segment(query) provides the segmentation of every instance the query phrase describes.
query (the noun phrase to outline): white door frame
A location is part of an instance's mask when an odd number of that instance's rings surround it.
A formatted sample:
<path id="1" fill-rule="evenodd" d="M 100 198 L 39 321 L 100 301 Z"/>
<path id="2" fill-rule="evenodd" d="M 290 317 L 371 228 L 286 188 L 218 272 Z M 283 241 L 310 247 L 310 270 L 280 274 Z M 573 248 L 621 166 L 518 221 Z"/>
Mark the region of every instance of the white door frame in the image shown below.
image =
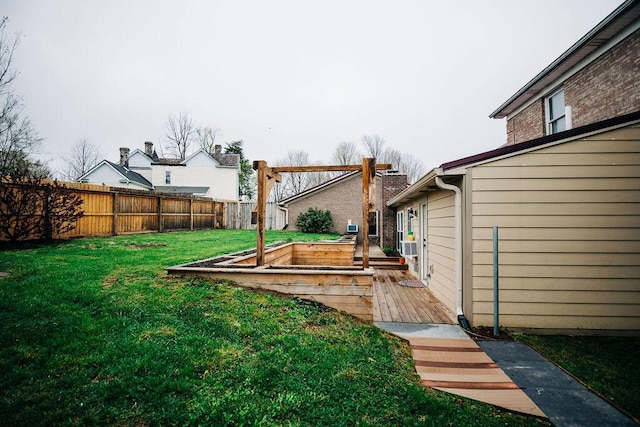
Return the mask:
<path id="1" fill-rule="evenodd" d="M 430 277 L 429 272 L 428 242 L 428 217 L 427 202 L 420 203 L 419 216 L 421 247 L 421 263 L 420 268 L 421 272 L 420 275 L 421 279 L 428 282 Z"/>
<path id="2" fill-rule="evenodd" d="M 399 251 L 401 248 L 401 240 L 404 240 L 404 211 L 400 210 L 398 210 L 396 216 L 396 237 L 397 241 L 396 248 Z"/>

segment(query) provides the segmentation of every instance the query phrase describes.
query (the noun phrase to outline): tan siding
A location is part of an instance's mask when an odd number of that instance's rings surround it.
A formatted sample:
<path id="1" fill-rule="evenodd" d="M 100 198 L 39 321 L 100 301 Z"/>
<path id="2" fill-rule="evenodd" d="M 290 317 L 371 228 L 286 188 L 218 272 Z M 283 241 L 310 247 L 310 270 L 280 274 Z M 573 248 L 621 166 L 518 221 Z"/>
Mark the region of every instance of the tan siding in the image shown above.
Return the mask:
<path id="1" fill-rule="evenodd" d="M 429 194 L 427 207 L 428 215 L 428 225 L 429 229 L 427 238 L 428 244 L 429 264 L 433 266 L 433 272 L 429 281 L 429 287 L 436 297 L 448 307 L 451 311 L 456 312 L 455 260 L 455 212 L 454 208 L 455 200 L 454 193 L 446 191 L 438 191 Z"/>
<path id="2" fill-rule="evenodd" d="M 614 291 L 633 291 L 637 286 L 637 279 L 618 279 L 607 283 L 602 279 L 593 277 L 584 278 L 580 277 L 560 278 L 557 277 L 552 280 L 544 281 L 540 281 L 538 277 L 526 278 L 528 277 L 502 277 L 501 282 L 505 289 L 519 289 L 526 290 L 530 289 L 545 290 L 554 290 L 558 289 L 570 291 L 598 291 L 604 288 L 606 283 L 607 289 Z M 492 289 L 494 279 L 490 276 L 480 277 L 475 278 L 475 284 L 479 290 Z"/>
<path id="3" fill-rule="evenodd" d="M 589 177 L 577 179 L 549 179 L 545 178 L 525 179 L 482 179 L 473 181 L 473 191 L 532 191 L 546 189 L 553 191 L 574 191 L 597 190 L 640 190 L 640 180 L 635 180 L 623 178 L 593 178 Z M 585 173 L 590 172 L 585 167 Z"/>
<path id="4" fill-rule="evenodd" d="M 472 237 L 473 317 L 475 325 L 493 325 L 492 226 L 500 226 L 501 325 L 514 327 L 535 328 L 640 329 L 640 191 L 640 126 L 601 134 L 474 167 L 468 176 L 472 177 Z"/>

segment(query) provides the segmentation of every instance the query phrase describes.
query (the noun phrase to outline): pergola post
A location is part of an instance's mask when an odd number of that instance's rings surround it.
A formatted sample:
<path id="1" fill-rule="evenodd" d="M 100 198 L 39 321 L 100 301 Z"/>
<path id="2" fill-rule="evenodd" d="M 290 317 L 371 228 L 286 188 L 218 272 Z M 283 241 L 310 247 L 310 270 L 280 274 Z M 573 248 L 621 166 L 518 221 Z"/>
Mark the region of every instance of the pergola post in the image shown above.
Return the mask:
<path id="1" fill-rule="evenodd" d="M 369 268 L 369 215 L 372 205 L 371 200 L 372 200 L 370 191 L 372 181 L 375 189 L 375 179 L 376 163 L 375 158 L 364 158 L 362 166 L 362 180 L 363 184 L 362 189 L 363 228 L 362 232 L 363 234 L 363 254 L 362 256 L 363 268 Z"/>
<path id="2" fill-rule="evenodd" d="M 266 191 L 266 170 L 267 166 L 266 161 L 259 160 L 254 162 L 253 166 L 257 173 L 257 185 L 258 189 L 257 202 L 257 239 L 256 266 L 259 267 L 264 265 L 265 246 L 265 227 L 266 205 L 266 200 L 267 196 Z"/>

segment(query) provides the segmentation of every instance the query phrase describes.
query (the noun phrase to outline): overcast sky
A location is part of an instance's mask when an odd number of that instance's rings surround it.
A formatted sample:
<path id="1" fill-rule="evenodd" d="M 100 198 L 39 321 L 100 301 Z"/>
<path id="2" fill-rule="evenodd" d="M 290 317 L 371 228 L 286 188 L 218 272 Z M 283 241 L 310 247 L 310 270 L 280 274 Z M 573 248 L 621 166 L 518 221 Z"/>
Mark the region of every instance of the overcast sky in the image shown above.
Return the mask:
<path id="1" fill-rule="evenodd" d="M 489 114 L 619 5 L 622 0 L 395 1 L 236 1 L 97 1 L 78 0 L 54 1 L 4 0 L 0 13 L 9 17 L 8 31 L 24 34 L 13 63 L 20 73 L 13 88 L 26 102 L 25 112 L 43 139 L 40 157 L 53 162 L 83 135 L 99 146 L 107 159 L 118 161 L 118 147 L 143 148 L 144 140 L 165 146 L 165 124 L 168 114 L 186 111 L 198 125 L 221 128 L 223 142 L 243 139 L 247 158 L 274 161 L 292 150 L 306 150 L 313 160 L 327 162 L 339 141 L 359 141 L 362 134 L 378 134 L 397 150 L 416 154 L 429 169 L 447 161 L 495 148 L 506 142 L 505 121 L 487 118 Z"/>

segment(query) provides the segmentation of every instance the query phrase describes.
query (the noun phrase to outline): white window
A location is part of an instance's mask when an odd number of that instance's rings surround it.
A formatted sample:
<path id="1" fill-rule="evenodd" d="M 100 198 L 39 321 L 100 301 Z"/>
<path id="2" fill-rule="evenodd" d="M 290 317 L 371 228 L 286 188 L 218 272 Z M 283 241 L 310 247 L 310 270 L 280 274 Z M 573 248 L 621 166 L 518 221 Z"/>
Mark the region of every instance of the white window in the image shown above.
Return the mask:
<path id="1" fill-rule="evenodd" d="M 565 108 L 564 90 L 561 89 L 546 99 L 546 110 L 547 134 L 554 134 L 568 129 Z"/>
<path id="2" fill-rule="evenodd" d="M 398 251 L 401 251 L 401 243 L 404 239 L 404 212 L 402 211 L 398 211 L 397 214 L 397 247 Z"/>
<path id="3" fill-rule="evenodd" d="M 170 185 L 171 183 L 171 171 L 165 171 L 165 184 Z"/>

